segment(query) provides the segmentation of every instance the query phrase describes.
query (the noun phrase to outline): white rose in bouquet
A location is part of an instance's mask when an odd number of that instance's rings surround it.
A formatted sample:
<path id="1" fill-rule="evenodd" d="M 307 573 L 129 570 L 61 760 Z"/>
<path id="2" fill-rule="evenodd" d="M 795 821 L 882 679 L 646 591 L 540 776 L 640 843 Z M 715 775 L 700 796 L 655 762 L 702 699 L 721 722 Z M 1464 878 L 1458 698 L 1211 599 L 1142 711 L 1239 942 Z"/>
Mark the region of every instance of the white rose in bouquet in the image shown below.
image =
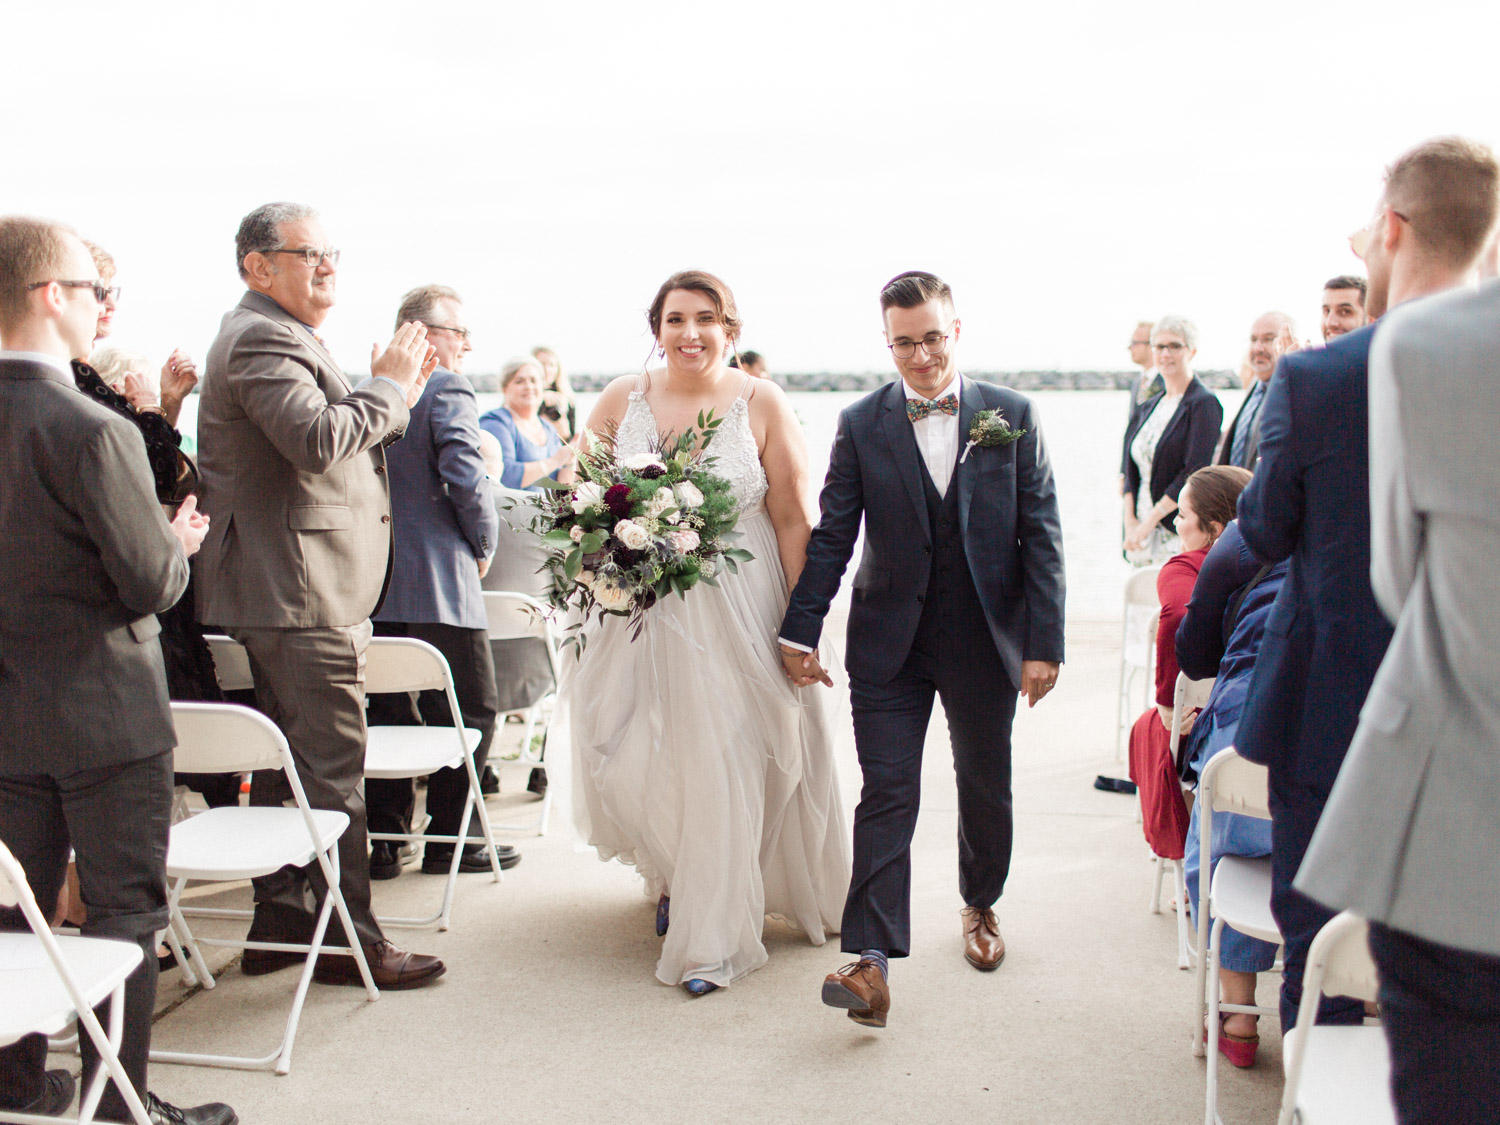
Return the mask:
<path id="1" fill-rule="evenodd" d="M 628 609 L 634 601 L 631 591 L 612 580 L 605 580 L 594 587 L 593 592 L 595 600 L 600 607 L 608 611 L 622 611 Z"/>
<path id="2" fill-rule="evenodd" d="M 681 529 L 672 532 L 668 538 L 675 548 L 684 555 L 698 548 L 700 544 L 700 537 L 697 532 L 691 529 Z"/>
<path id="3" fill-rule="evenodd" d="M 650 536 L 643 527 L 631 520 L 626 519 L 618 521 L 614 529 L 614 535 L 628 550 L 643 550 L 650 544 Z"/>
<path id="4" fill-rule="evenodd" d="M 592 588 L 596 577 L 594 571 L 582 570 L 576 580 L 578 584 L 586 588 Z"/>
<path id="5" fill-rule="evenodd" d="M 691 481 L 685 481 L 673 486 L 676 499 L 679 506 L 685 509 L 697 508 L 703 504 L 704 498 L 700 490 Z"/>
<path id="6" fill-rule="evenodd" d="M 575 514 L 581 514 L 589 508 L 601 505 L 603 498 L 603 489 L 597 484 L 593 482 L 583 482 L 577 486 L 574 499 L 570 503 Z"/>
<path id="7" fill-rule="evenodd" d="M 647 512 L 650 517 L 659 518 L 667 509 L 675 504 L 675 499 L 672 490 L 662 487 L 655 492 L 647 506 Z"/>
<path id="8" fill-rule="evenodd" d="M 585 533 L 581 526 L 575 525 L 570 529 L 569 534 L 571 540 L 576 543 L 581 541 Z"/>
<path id="9" fill-rule="evenodd" d="M 628 458 L 620 462 L 623 468 L 634 473 L 638 473 L 653 467 L 665 470 L 664 462 L 656 455 L 651 453 L 641 453 Z"/>

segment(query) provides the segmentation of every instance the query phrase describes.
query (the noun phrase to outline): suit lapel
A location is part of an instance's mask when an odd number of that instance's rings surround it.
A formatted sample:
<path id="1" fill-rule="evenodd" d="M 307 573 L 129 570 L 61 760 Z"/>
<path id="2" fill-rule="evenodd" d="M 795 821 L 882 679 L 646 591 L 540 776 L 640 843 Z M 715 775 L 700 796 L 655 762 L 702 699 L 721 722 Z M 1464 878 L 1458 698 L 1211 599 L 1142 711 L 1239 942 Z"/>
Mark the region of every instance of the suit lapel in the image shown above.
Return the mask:
<path id="1" fill-rule="evenodd" d="M 289 328 L 299 340 L 303 342 L 321 362 L 322 366 L 330 370 L 347 393 L 353 390 L 352 386 L 331 354 L 306 325 L 280 307 L 275 301 L 263 294 L 251 290 L 243 298 L 241 304 L 265 315 Z"/>
<path id="2" fill-rule="evenodd" d="M 958 487 L 958 498 L 960 530 L 966 533 L 969 512 L 978 470 L 978 459 L 974 455 L 978 446 L 962 462 L 955 465 L 952 483 Z M 974 416 L 978 412 L 986 408 L 982 393 L 974 380 L 965 378 L 962 383 L 962 391 L 959 414 L 958 457 L 962 458 Z"/>
<path id="3" fill-rule="evenodd" d="M 918 526 L 924 539 L 930 539 L 930 533 L 920 456 L 910 422 L 905 411 L 905 392 L 899 378 L 890 388 L 886 398 L 883 426 L 893 462 L 910 498 Z"/>

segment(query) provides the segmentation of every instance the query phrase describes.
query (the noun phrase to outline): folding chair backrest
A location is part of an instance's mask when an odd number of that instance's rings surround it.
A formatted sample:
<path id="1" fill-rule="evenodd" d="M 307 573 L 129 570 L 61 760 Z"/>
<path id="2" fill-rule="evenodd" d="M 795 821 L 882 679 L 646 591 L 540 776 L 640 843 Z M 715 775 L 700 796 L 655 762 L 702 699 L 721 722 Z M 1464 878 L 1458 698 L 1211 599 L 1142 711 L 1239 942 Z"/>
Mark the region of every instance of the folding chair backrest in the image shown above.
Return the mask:
<path id="1" fill-rule="evenodd" d="M 1377 968 L 1368 946 L 1368 924 L 1363 918 L 1348 912 L 1343 912 L 1325 925 L 1315 938 L 1308 957 L 1309 966 L 1323 961 L 1326 966 L 1321 986 L 1323 994 L 1354 997 L 1366 1001 L 1377 1001 L 1380 981 Z"/>
<path id="2" fill-rule="evenodd" d="M 213 657 L 218 684 L 223 691 L 254 689 L 254 682 L 247 651 L 239 644 L 227 636 L 213 634 L 204 636 Z"/>
<path id="3" fill-rule="evenodd" d="M 1169 749 L 1174 764 L 1178 763 L 1179 733 L 1182 717 L 1187 711 L 1195 708 L 1200 709 L 1205 706 L 1212 691 L 1215 681 L 1214 676 L 1199 681 L 1190 679 L 1180 671 L 1174 689 L 1174 698 L 1173 721 L 1169 739 Z"/>
<path id="4" fill-rule="evenodd" d="M 1124 594 L 1126 605 L 1158 606 L 1160 602 L 1157 590 L 1157 577 L 1161 567 L 1145 567 L 1137 570 L 1126 580 Z"/>
<path id="5" fill-rule="evenodd" d="M 1265 766 L 1253 763 L 1239 756 L 1231 746 L 1217 753 L 1203 769 L 1203 786 L 1212 792 L 1212 807 L 1215 812 L 1231 812 L 1263 819 L 1271 819 L 1268 795 L 1268 772 Z"/>
<path id="6" fill-rule="evenodd" d="M 232 704 L 174 702 L 171 707 L 178 745 L 174 754 L 174 769 L 178 772 L 207 773 L 239 773 L 263 769 L 283 769 L 288 759 L 285 739 L 281 731 L 264 715 L 250 708 Z"/>
<path id="7" fill-rule="evenodd" d="M 366 652 L 365 687 L 367 694 L 443 689 L 450 684 L 451 678 L 446 660 L 436 648 L 426 642 L 412 638 L 373 637 Z"/>
<path id="8" fill-rule="evenodd" d="M 483 595 L 488 621 L 488 636 L 490 640 L 536 638 L 550 641 L 548 623 L 544 615 L 546 608 L 541 602 L 523 593 L 507 591 L 486 591 Z"/>

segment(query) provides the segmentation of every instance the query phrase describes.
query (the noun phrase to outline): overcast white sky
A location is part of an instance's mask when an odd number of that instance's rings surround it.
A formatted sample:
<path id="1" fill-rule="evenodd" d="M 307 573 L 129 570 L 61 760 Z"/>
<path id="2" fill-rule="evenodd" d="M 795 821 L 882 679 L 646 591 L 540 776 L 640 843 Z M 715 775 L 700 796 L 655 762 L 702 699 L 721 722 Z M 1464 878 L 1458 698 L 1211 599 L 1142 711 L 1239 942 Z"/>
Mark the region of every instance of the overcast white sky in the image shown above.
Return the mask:
<path id="1" fill-rule="evenodd" d="M 695 265 L 721 274 L 737 293 L 748 346 L 767 353 L 775 370 L 887 370 L 875 295 L 886 278 L 911 267 L 934 270 L 953 283 L 964 322 L 961 362 L 970 369 L 1123 368 L 1134 321 L 1174 310 L 1196 319 L 1204 335 L 1198 366 L 1236 366 L 1251 319 L 1270 306 L 1290 310 L 1313 337 L 1321 281 L 1356 267 L 1344 237 L 1369 217 L 1385 163 L 1417 140 L 1451 131 L 1500 143 L 1496 60 L 1500 5 L 1490 2 L 1050 3 L 949 2 L 655 2 L 205 3 L 6 4 L 2 209 L 61 217 L 116 254 L 124 291 L 115 340 L 161 357 L 179 343 L 201 359 L 224 311 L 240 298 L 231 240 L 243 213 L 274 198 L 314 204 L 343 255 L 337 307 L 324 333 L 351 371 L 367 366 L 371 341 L 387 339 L 400 294 L 416 283 L 442 281 L 463 292 L 476 344 L 470 370 L 489 370 L 539 341 L 556 347 L 572 371 L 638 369 L 650 346 L 641 313 L 667 273 Z"/>

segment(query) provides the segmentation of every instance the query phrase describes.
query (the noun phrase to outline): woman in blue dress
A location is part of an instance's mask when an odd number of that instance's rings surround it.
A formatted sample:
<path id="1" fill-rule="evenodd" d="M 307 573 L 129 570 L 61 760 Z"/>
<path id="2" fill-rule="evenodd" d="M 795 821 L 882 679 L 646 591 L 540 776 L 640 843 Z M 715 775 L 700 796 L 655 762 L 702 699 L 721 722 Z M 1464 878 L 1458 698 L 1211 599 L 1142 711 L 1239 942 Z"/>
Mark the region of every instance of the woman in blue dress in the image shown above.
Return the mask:
<path id="1" fill-rule="evenodd" d="M 1182 754 L 1195 777 L 1214 754 L 1232 745 L 1269 613 L 1287 571 L 1287 561 L 1266 568 L 1250 553 L 1234 521 L 1230 523 L 1206 557 L 1175 639 L 1180 670 L 1192 679 L 1217 678 L 1208 702 L 1196 720 Z M 1223 933 L 1219 987 L 1226 1003 L 1255 1004 L 1256 974 L 1273 968 L 1276 945 L 1241 934 L 1226 925 Z M 1224 855 L 1267 856 L 1271 850 L 1271 821 L 1232 813 L 1214 814 L 1209 869 Z M 1236 1067 L 1252 1066 L 1258 1045 L 1257 1016 L 1241 1013 L 1224 1014 L 1219 1034 L 1219 1049 Z M 1200 871 L 1198 807 L 1194 804 L 1186 844 L 1185 871 L 1190 904 L 1197 905 Z"/>
<path id="2" fill-rule="evenodd" d="M 535 358 L 527 357 L 508 361 L 501 370 L 501 389 L 506 403 L 480 416 L 480 426 L 498 439 L 504 458 L 501 482 L 507 488 L 541 491 L 540 481 L 547 476 L 567 484 L 574 479 L 575 449 L 565 443 L 553 424 L 538 413 L 543 401 L 541 366 Z"/>

